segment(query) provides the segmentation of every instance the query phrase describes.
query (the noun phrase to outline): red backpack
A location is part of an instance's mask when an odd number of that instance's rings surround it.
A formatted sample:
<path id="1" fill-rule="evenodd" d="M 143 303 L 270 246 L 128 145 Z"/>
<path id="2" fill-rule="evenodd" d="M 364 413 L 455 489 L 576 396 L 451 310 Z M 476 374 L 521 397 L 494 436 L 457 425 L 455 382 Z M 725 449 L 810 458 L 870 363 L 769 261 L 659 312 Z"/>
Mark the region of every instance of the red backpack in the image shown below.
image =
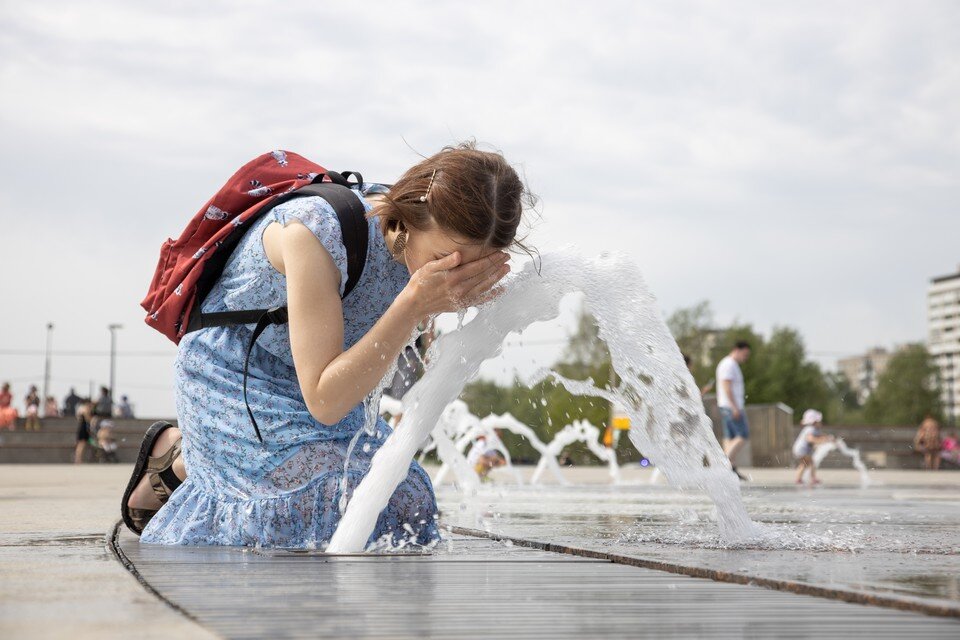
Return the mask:
<path id="1" fill-rule="evenodd" d="M 148 292 L 141 305 L 147 312 L 146 323 L 177 343 L 186 333 L 207 327 L 255 324 L 244 368 L 244 396 L 246 401 L 247 366 L 253 345 L 266 326 L 285 323 L 288 319 L 286 307 L 210 313 L 200 313 L 203 301 L 221 275 L 228 259 L 247 229 L 274 207 L 293 198 L 311 196 L 323 197 L 332 207 L 338 216 L 347 253 L 348 277 L 343 296 L 351 292 L 362 274 L 368 247 L 368 227 L 363 205 L 351 188 L 362 184 L 361 174 L 354 172 L 333 173 L 293 152 L 274 151 L 257 157 L 239 169 L 215 195 L 198 211 L 177 240 L 169 239 L 162 245 L 158 264 Z M 260 439 L 260 433 L 248 404 L 248 412 Z M 357 183 L 348 182 L 353 176 Z"/>

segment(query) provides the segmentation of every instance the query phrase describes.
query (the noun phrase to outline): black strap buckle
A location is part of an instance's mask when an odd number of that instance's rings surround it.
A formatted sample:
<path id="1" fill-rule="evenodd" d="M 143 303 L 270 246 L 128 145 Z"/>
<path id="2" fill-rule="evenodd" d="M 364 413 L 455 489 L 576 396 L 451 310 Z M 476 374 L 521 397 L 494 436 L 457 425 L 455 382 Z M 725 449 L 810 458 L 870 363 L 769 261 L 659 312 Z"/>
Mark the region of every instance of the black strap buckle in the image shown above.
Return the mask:
<path id="1" fill-rule="evenodd" d="M 270 324 L 284 324 L 288 322 L 288 310 L 286 306 L 279 306 L 267 310 L 261 320 L 265 319 Z"/>

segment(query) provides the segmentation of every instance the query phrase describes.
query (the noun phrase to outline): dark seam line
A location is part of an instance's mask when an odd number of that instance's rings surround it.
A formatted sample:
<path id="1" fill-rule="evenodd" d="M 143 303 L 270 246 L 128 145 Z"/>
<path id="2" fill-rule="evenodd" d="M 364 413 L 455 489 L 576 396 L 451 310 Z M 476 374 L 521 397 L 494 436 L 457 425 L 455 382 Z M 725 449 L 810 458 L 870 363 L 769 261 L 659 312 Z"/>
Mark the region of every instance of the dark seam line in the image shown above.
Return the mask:
<path id="1" fill-rule="evenodd" d="M 135 565 L 125 554 L 119 544 L 119 537 L 123 521 L 119 519 L 106 534 L 106 546 L 115 558 L 138 582 L 143 588 L 162 602 L 177 612 L 215 635 L 222 637 L 219 633 L 213 631 L 201 623 L 199 619 L 178 604 L 170 600 L 150 584 L 137 569 Z"/>
<path id="2" fill-rule="evenodd" d="M 535 541 L 456 526 L 445 527 L 448 532 L 500 541 L 509 541 L 516 545 L 540 550 L 589 558 L 607 560 L 613 563 L 708 579 L 719 582 L 756 586 L 768 589 L 868 606 L 874 606 L 924 614 L 937 617 L 960 618 L 960 607 L 930 604 L 808 584 L 794 581 L 782 580 L 689 566 L 551 543 Z"/>

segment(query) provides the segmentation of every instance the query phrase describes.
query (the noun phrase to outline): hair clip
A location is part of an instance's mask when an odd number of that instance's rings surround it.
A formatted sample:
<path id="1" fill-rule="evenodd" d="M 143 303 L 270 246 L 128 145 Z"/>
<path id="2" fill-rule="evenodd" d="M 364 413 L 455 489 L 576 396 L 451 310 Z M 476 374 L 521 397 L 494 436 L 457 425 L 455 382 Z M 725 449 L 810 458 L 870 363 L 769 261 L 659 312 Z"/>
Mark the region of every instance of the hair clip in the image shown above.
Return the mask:
<path id="1" fill-rule="evenodd" d="M 420 202 L 426 202 L 434 181 L 437 170 L 434 169 L 431 176 L 428 186 L 424 195 L 419 198 Z"/>

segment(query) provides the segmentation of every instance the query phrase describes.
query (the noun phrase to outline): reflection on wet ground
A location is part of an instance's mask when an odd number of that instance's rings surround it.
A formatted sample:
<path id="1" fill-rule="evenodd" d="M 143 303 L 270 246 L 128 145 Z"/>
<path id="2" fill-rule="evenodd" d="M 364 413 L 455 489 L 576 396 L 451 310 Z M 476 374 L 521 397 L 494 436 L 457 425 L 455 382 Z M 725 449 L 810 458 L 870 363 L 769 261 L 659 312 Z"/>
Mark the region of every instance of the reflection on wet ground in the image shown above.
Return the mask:
<path id="1" fill-rule="evenodd" d="M 838 637 L 955 638 L 960 621 L 799 595 L 742 584 L 732 584 L 610 562 L 600 558 L 586 558 L 453 533 L 430 553 L 334 555 L 311 551 L 217 547 L 162 546 L 142 544 L 131 533 L 120 530 L 110 544 L 123 564 L 159 597 L 225 638 L 552 638 L 834 638 Z"/>
<path id="2" fill-rule="evenodd" d="M 712 505 L 705 496 L 654 485 L 620 486 L 543 487 L 485 486 L 477 496 L 466 499 L 447 486 L 438 491 L 445 522 L 505 535 L 748 575 L 941 603 L 960 608 L 960 488 L 947 486 L 844 488 L 744 487 L 743 496 L 752 518 L 763 525 L 760 537 L 732 544 L 718 537 Z"/>

